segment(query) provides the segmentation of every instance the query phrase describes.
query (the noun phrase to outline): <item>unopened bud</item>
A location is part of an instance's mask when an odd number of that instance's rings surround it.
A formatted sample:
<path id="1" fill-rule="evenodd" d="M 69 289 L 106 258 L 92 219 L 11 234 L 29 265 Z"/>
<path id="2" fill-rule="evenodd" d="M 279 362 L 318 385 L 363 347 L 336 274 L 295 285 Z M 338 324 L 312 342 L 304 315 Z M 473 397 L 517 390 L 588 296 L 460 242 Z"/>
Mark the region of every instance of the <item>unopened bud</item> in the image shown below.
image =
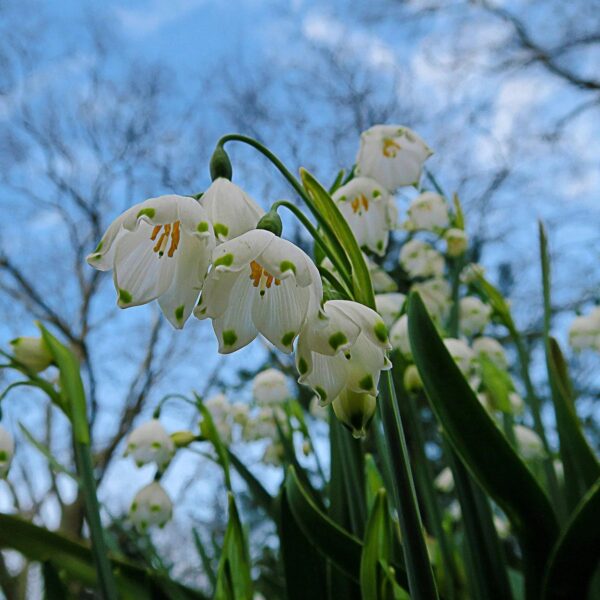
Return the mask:
<path id="1" fill-rule="evenodd" d="M 376 397 L 367 393 L 360 393 L 346 389 L 333 401 L 332 405 L 335 415 L 345 426 L 351 430 L 353 437 L 357 439 L 365 437 L 366 433 L 366 428 L 370 422 L 374 414 L 376 406 Z"/>
<path id="2" fill-rule="evenodd" d="M 446 252 L 448 256 L 453 257 L 461 256 L 466 251 L 468 243 L 467 236 L 463 229 L 451 228 L 446 232 L 444 236 L 447 246 Z"/>
<path id="3" fill-rule="evenodd" d="M 186 447 L 198 439 L 197 435 L 190 431 L 185 430 L 183 431 L 178 431 L 171 434 L 170 437 L 173 443 L 176 448 L 181 448 Z"/>
<path id="4" fill-rule="evenodd" d="M 404 386 L 407 392 L 417 392 L 423 388 L 423 383 L 417 368 L 415 365 L 409 365 L 406 369 L 404 373 Z"/>
<path id="5" fill-rule="evenodd" d="M 256 226 L 256 229 L 261 229 L 266 230 L 271 232 L 277 236 L 280 237 L 282 233 L 282 223 L 281 219 L 276 210 L 270 210 L 260 219 Z"/>
<path id="6" fill-rule="evenodd" d="M 224 178 L 231 181 L 232 177 L 232 166 L 229 158 L 226 152 L 222 146 L 217 146 L 210 160 L 210 172 L 211 180 L 214 181 L 219 178 Z"/>
<path id="7" fill-rule="evenodd" d="M 13 353 L 16 360 L 24 365 L 31 370 L 37 373 L 43 371 L 51 365 L 53 361 L 53 357 L 44 341 L 41 337 L 18 337 L 10 342 L 13 348 Z"/>

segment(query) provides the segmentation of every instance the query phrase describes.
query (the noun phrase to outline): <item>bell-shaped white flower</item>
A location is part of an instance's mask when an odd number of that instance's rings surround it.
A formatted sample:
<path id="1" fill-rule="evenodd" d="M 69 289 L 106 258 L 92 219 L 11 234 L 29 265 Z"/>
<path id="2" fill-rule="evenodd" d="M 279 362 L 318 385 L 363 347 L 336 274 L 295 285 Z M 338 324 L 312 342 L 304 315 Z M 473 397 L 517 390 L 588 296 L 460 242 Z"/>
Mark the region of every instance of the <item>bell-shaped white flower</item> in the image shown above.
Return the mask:
<path id="1" fill-rule="evenodd" d="M 473 341 L 472 348 L 475 353 L 478 357 L 484 356 L 493 362 L 497 366 L 502 369 L 508 369 L 508 361 L 503 347 L 496 339 L 488 337 L 478 337 Z"/>
<path id="2" fill-rule="evenodd" d="M 163 313 L 175 328 L 181 328 L 193 310 L 207 273 L 214 242 L 213 230 L 204 208 L 195 199 L 185 196 L 167 195 L 147 200 L 128 209 L 110 225 L 95 251 L 87 257 L 88 264 L 102 271 L 113 269 L 113 276 L 118 295 L 118 305 L 122 308 L 141 305 L 157 299 Z"/>
<path id="3" fill-rule="evenodd" d="M 379 182 L 389 191 L 393 191 L 402 186 L 415 185 L 419 182 L 423 165 L 432 152 L 425 142 L 415 133 L 406 127 L 395 125 L 376 125 L 361 134 L 360 147 L 356 161 L 356 174 L 374 179 Z"/>
<path id="4" fill-rule="evenodd" d="M 4 478 L 7 476 L 14 454 L 14 441 L 13 437 L 4 427 L 0 426 L 0 478 Z"/>
<path id="5" fill-rule="evenodd" d="M 161 528 L 172 518 L 173 506 L 172 502 L 165 490 L 158 481 L 154 481 L 141 489 L 136 495 L 130 507 L 129 514 L 129 519 L 139 531 L 144 532 L 151 526 L 158 526 Z"/>
<path id="6" fill-rule="evenodd" d="M 463 340 L 452 338 L 447 338 L 443 340 L 447 350 L 465 377 L 470 377 L 473 373 L 475 366 L 475 354 Z"/>
<path id="7" fill-rule="evenodd" d="M 545 452 L 542 440 L 536 432 L 529 428 L 522 425 L 515 425 L 514 432 L 518 447 L 525 459 L 531 460 L 543 457 Z"/>
<path id="8" fill-rule="evenodd" d="M 390 330 L 389 336 L 391 345 L 394 349 L 399 350 L 404 357 L 408 359 L 412 359 L 412 353 L 409 336 L 408 327 L 408 317 L 405 313 L 397 320 Z"/>
<path id="9" fill-rule="evenodd" d="M 38 373 L 48 368 L 53 361 L 53 357 L 44 341 L 41 337 L 30 337 L 26 336 L 13 339 L 10 343 L 12 346 L 14 358 L 31 370 Z"/>
<path id="10" fill-rule="evenodd" d="M 319 397 L 322 404 L 330 403 L 345 390 L 376 395 L 380 371 L 392 367 L 385 353 L 391 347 L 388 340 L 387 330 L 380 316 L 374 311 L 358 303 L 344 300 L 332 300 L 325 303 L 323 309 L 325 318 L 314 317 L 308 321 L 301 331 L 296 352 L 296 365 L 300 376 L 298 381 L 311 387 Z"/>
<path id="11" fill-rule="evenodd" d="M 423 383 L 416 365 L 412 364 L 406 367 L 403 377 L 403 381 L 404 387 L 408 392 L 416 392 L 423 389 Z"/>
<path id="12" fill-rule="evenodd" d="M 429 244 L 421 240 L 413 239 L 404 244 L 401 250 L 399 259 L 402 267 L 411 278 L 424 277 L 437 277 L 443 275 L 445 262 L 443 256 Z"/>
<path id="13" fill-rule="evenodd" d="M 446 254 L 451 257 L 457 257 L 464 254 L 468 246 L 468 240 L 466 232 L 462 229 L 456 228 L 451 228 L 446 231 L 444 235 L 444 239 L 446 242 Z"/>
<path id="14" fill-rule="evenodd" d="M 208 218 L 212 224 L 217 241 L 222 242 L 235 238 L 255 228 L 258 222 L 265 212 L 247 193 L 227 179 L 220 177 L 215 180 L 201 197 L 200 202 L 207 212 Z"/>
<path id="15" fill-rule="evenodd" d="M 383 294 L 375 294 L 375 302 L 377 311 L 381 316 L 387 328 L 391 328 L 394 323 L 399 317 L 406 301 L 406 296 L 401 293 L 387 293 Z"/>
<path id="16" fill-rule="evenodd" d="M 334 399 L 332 404 L 333 410 L 338 420 L 349 429 L 356 440 L 366 436 L 366 429 L 374 414 L 376 407 L 376 398 L 373 394 L 355 392 L 346 388 Z"/>
<path id="17" fill-rule="evenodd" d="M 208 409 L 215 427 L 222 441 L 227 444 L 231 442 L 233 421 L 232 406 L 228 398 L 225 394 L 219 393 L 212 396 L 203 402 L 204 406 Z M 203 434 L 207 436 L 203 420 L 200 424 L 200 429 Z"/>
<path id="18" fill-rule="evenodd" d="M 199 319 L 211 318 L 219 343 L 219 353 L 230 353 L 247 345 L 260 333 L 282 351 L 290 353 L 295 339 L 308 315 L 317 313 L 322 297 L 322 283 L 316 266 L 304 252 L 293 244 L 266 230 L 253 230 L 215 248 L 213 256 L 213 265 L 194 313 Z"/>
<path id="19" fill-rule="evenodd" d="M 394 200 L 381 184 L 374 180 L 366 177 L 357 177 L 338 189 L 333 195 L 333 199 L 350 226 L 360 246 L 365 247 L 379 255 L 384 255 L 388 242 L 389 231 L 395 228 L 397 224 L 397 210 Z"/>
<path id="20" fill-rule="evenodd" d="M 525 408 L 525 404 L 523 399 L 518 393 L 513 391 L 514 392 L 510 392 L 508 397 L 509 401 L 513 414 L 522 414 Z"/>
<path id="21" fill-rule="evenodd" d="M 590 349 L 600 350 L 600 308 L 596 307 L 592 312 L 587 315 L 578 316 L 573 320 L 568 333 L 570 346 L 577 352 Z"/>
<path id="22" fill-rule="evenodd" d="M 469 336 L 481 333 L 489 322 L 492 311 L 492 307 L 484 303 L 478 297 L 472 296 L 468 296 L 461 299 L 459 304 L 460 322 L 460 328 L 464 335 Z"/>
<path id="23" fill-rule="evenodd" d="M 454 481 L 452 472 L 449 467 L 445 467 L 435 478 L 434 483 L 435 486 L 440 492 L 447 493 L 451 492 L 454 487 Z"/>
<path id="24" fill-rule="evenodd" d="M 269 368 L 257 374 L 253 381 L 253 396 L 258 405 L 277 405 L 282 403 L 290 397 L 290 392 L 286 376 L 280 371 L 273 368 Z"/>
<path id="25" fill-rule="evenodd" d="M 444 198 L 439 194 L 432 192 L 424 192 L 418 196 L 412 201 L 408 211 L 408 219 L 404 224 L 404 228 L 409 231 L 415 231 L 419 230 L 432 231 L 438 233 L 446 229 L 449 225 L 449 219 L 448 206 Z"/>
<path id="26" fill-rule="evenodd" d="M 153 419 L 144 423 L 133 430 L 127 438 L 125 456 L 132 456 L 138 467 L 142 466 L 149 463 L 155 463 L 160 470 L 164 470 L 168 465 L 175 451 L 174 443 L 172 439 L 158 419 Z"/>
<path id="27" fill-rule="evenodd" d="M 450 309 L 451 303 L 451 291 L 450 284 L 444 278 L 436 277 L 423 282 L 418 283 L 411 285 L 411 291 L 417 291 L 420 295 L 432 319 L 438 322 L 442 322 L 446 317 Z"/>

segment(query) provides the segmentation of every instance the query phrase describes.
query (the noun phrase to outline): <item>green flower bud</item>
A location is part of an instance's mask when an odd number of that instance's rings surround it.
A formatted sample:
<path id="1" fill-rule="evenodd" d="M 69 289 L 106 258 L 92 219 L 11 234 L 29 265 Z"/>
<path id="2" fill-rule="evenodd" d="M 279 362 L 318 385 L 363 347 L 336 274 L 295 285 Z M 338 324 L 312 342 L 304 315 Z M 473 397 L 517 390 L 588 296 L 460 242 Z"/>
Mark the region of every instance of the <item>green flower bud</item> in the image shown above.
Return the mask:
<path id="1" fill-rule="evenodd" d="M 176 448 L 181 448 L 189 446 L 193 442 L 197 440 L 197 435 L 187 430 L 181 431 L 173 432 L 170 436 Z"/>
<path id="2" fill-rule="evenodd" d="M 280 217 L 275 210 L 270 210 L 260 219 L 256 226 L 256 229 L 261 229 L 266 230 L 271 232 L 277 236 L 280 237 L 282 233 L 282 222 Z"/>
<path id="3" fill-rule="evenodd" d="M 51 365 L 53 361 L 53 357 L 46 344 L 41 337 L 19 337 L 10 342 L 13 348 L 14 358 L 31 370 L 37 373 L 43 371 Z"/>
<path id="4" fill-rule="evenodd" d="M 210 160 L 210 173 L 212 181 L 214 181 L 219 178 L 224 178 L 231 181 L 232 177 L 232 166 L 229 157 L 222 146 L 217 146 Z"/>
<path id="5" fill-rule="evenodd" d="M 357 439 L 365 437 L 366 433 L 366 428 L 370 422 L 374 414 L 376 406 L 376 400 L 375 396 L 365 393 L 359 393 L 346 389 L 333 401 L 332 405 L 335 415 L 347 428 L 351 430 L 353 437 Z"/>

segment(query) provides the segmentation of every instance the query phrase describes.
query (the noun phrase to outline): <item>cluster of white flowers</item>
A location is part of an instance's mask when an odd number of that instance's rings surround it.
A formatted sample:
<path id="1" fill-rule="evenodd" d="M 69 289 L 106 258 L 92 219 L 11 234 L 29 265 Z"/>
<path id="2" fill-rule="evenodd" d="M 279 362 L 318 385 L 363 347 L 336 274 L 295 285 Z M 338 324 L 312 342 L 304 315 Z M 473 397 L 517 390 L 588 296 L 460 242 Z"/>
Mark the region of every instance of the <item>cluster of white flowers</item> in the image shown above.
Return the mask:
<path id="1" fill-rule="evenodd" d="M 595 307 L 589 314 L 575 317 L 571 325 L 569 331 L 569 342 L 572 348 L 576 351 L 580 351 L 592 349 L 600 352 L 600 307 Z"/>

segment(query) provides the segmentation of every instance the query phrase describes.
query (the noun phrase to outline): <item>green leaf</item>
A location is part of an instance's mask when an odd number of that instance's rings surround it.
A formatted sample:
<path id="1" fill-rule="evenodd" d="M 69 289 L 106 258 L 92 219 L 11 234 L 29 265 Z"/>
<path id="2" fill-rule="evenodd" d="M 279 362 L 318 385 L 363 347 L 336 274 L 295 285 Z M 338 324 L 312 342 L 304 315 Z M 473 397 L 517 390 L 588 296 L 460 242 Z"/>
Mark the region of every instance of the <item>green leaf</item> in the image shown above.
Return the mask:
<path id="1" fill-rule="evenodd" d="M 268 515 L 276 521 L 277 516 L 274 507 L 274 498 L 268 492 L 261 483 L 250 471 L 238 457 L 231 450 L 227 450 L 229 459 L 231 463 L 238 473 L 245 481 L 256 503 L 263 508 Z"/>
<path id="2" fill-rule="evenodd" d="M 486 356 L 479 356 L 479 362 L 481 369 L 482 380 L 493 401 L 494 408 L 506 414 L 512 414 L 512 410 L 509 398 L 510 393 L 514 390 L 514 386 L 509 375 Z"/>
<path id="3" fill-rule="evenodd" d="M 420 297 L 413 292 L 409 304 L 409 332 L 414 359 L 420 373 L 431 406 L 449 441 L 464 463 L 482 487 L 498 504 L 509 518 L 520 541 L 525 565 L 528 594 L 532 598 L 539 592 L 544 566 L 558 533 L 556 518 L 549 500 L 531 473 L 482 406 L 445 347 Z"/>
<path id="4" fill-rule="evenodd" d="M 351 266 L 351 275 L 355 300 L 369 307 L 375 309 L 373 289 L 369 272 L 360 248 L 349 225 L 330 196 L 320 183 L 307 170 L 301 169 L 300 173 L 303 184 L 321 217 L 329 226 L 337 240 L 341 245 Z"/>
<path id="5" fill-rule="evenodd" d="M 597 567 L 600 554 L 600 479 L 598 479 L 581 501 L 564 527 L 550 558 L 544 580 L 544 590 L 543 599 L 548 600 L 569 600 L 577 598 L 585 598 L 593 575 Z"/>
<path id="6" fill-rule="evenodd" d="M 304 600 L 308 598 L 312 600 L 327 600 L 326 573 L 326 563 L 319 554 L 314 552 L 314 547 L 299 526 L 290 508 L 285 487 L 284 485 L 281 490 L 280 503 L 280 517 L 278 521 L 279 534 L 284 571 L 287 596 L 287 600 Z"/>
<path id="7" fill-rule="evenodd" d="M 380 489 L 385 487 L 383 480 L 372 454 L 368 453 L 365 456 L 365 474 L 366 486 L 367 506 L 370 512 L 371 511 Z"/>
<path id="8" fill-rule="evenodd" d="M 252 600 L 253 594 L 250 570 L 250 559 L 233 494 L 229 491 L 228 495 L 229 503 L 229 518 L 224 540 L 221 558 L 218 570 L 214 600 Z"/>
<path id="9" fill-rule="evenodd" d="M 201 539 L 197 529 L 193 528 L 192 532 L 196 549 L 203 565 L 205 575 L 206 575 L 213 589 L 215 588 L 217 578 L 212 563 L 211 558 L 208 554 Z"/>
<path id="10" fill-rule="evenodd" d="M 65 585 L 61 579 L 57 568 L 53 565 L 51 561 L 45 561 L 42 565 L 42 571 L 44 582 L 44 600 L 66 600 L 73 597 L 68 591 Z"/>
<path id="11" fill-rule="evenodd" d="M 90 548 L 80 543 L 35 525 L 18 517 L 0 513 L 0 548 L 13 549 L 19 552 L 32 561 L 44 563 L 49 561 L 58 570 L 65 573 L 69 580 L 74 580 L 93 588 L 97 587 L 97 576 Z M 162 592 L 162 586 L 166 578 L 141 568 L 127 560 L 110 557 L 120 598 L 124 600 L 152 600 L 157 599 L 168 600 Z M 201 593 L 172 582 L 182 594 L 187 600 L 206 600 Z"/>

